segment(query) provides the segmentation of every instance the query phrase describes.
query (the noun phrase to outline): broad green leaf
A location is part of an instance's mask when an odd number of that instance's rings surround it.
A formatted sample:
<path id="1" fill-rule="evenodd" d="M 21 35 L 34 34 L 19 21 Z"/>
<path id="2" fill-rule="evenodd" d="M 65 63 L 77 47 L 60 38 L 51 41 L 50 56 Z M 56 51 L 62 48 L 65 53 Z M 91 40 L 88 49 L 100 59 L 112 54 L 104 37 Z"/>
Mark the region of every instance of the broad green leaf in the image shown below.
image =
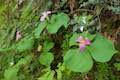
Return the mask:
<path id="1" fill-rule="evenodd" d="M 67 14 L 63 13 L 61 13 L 61 18 L 63 26 L 66 28 L 68 27 L 69 18 Z M 64 20 L 64 21 L 63 22 L 63 20 Z"/>
<path id="2" fill-rule="evenodd" d="M 85 72 L 89 71 L 92 67 L 93 63 L 93 61 L 88 51 L 87 50 L 83 52 L 79 52 L 81 51 L 78 49 L 71 49 L 65 54 L 64 59 L 64 63 L 65 67 L 72 71 L 77 72 Z"/>
<path id="3" fill-rule="evenodd" d="M 47 52 L 52 48 L 54 47 L 54 43 L 50 41 L 46 40 L 44 43 L 43 47 L 43 51 L 46 52 Z"/>
<path id="4" fill-rule="evenodd" d="M 36 39 L 40 38 L 40 35 L 46 26 L 48 24 L 45 22 L 41 22 L 43 23 L 39 23 L 37 28 L 35 28 L 34 33 L 34 35 Z"/>
<path id="5" fill-rule="evenodd" d="M 17 71 L 18 73 L 19 68 L 13 67 L 6 69 L 4 75 L 5 80 L 18 80 Z"/>
<path id="6" fill-rule="evenodd" d="M 29 37 L 23 39 L 15 46 L 17 46 L 16 49 L 18 52 L 23 52 L 24 51 L 31 50 L 33 46 L 34 42 L 34 39 L 31 37 L 27 38 Z"/>
<path id="7" fill-rule="evenodd" d="M 56 33 L 62 25 L 63 26 L 66 28 L 68 27 L 68 25 L 69 17 L 64 13 L 60 13 L 56 15 L 52 15 L 52 16 L 49 23 L 48 22 L 47 28 L 48 32 L 52 33 Z"/>
<path id="8" fill-rule="evenodd" d="M 39 78 L 37 79 L 40 80 L 54 80 L 54 76 L 55 72 L 53 71 L 49 71 L 47 72 Z"/>
<path id="9" fill-rule="evenodd" d="M 76 33 L 74 33 L 70 39 L 69 44 L 70 46 L 77 45 L 76 39 L 77 41 L 77 39 L 80 35 Z"/>
<path id="10" fill-rule="evenodd" d="M 53 53 L 49 52 L 45 53 L 42 53 L 40 56 L 39 60 L 41 64 L 46 66 L 50 66 L 50 65 L 54 59 L 54 57 Z"/>
<path id="11" fill-rule="evenodd" d="M 97 34 L 95 40 L 91 45 L 91 46 L 89 50 L 91 51 L 91 54 L 94 59 L 99 62 L 105 62 L 109 61 L 112 57 L 117 51 L 115 50 L 114 45 L 111 41 L 107 39 L 100 34 Z"/>

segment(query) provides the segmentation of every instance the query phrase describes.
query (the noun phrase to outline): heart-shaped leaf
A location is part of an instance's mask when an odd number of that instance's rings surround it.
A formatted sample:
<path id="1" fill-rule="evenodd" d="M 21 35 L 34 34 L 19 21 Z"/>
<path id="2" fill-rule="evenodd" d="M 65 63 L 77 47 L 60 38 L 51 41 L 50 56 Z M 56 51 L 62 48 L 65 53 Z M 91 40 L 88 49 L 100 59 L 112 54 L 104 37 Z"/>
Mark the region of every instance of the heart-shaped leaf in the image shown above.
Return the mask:
<path id="1" fill-rule="evenodd" d="M 65 54 L 64 59 L 64 64 L 66 67 L 67 68 L 72 71 L 77 72 L 85 72 L 89 71 L 92 67 L 93 63 L 93 61 L 88 51 L 86 49 L 84 52 L 80 52 L 80 50 L 78 49 L 71 49 Z"/>
<path id="2" fill-rule="evenodd" d="M 64 26 L 66 29 L 68 25 L 69 17 L 64 13 L 60 13 L 56 15 L 52 15 L 52 16 L 49 23 L 48 22 L 47 28 L 48 32 L 52 33 L 56 33 L 61 26 Z"/>
<path id="3" fill-rule="evenodd" d="M 92 43 L 90 48 L 91 54 L 94 59 L 99 62 L 105 62 L 109 61 L 112 57 L 117 51 L 115 50 L 114 45 L 111 41 L 107 39 L 100 34 L 97 34 L 94 42 Z"/>

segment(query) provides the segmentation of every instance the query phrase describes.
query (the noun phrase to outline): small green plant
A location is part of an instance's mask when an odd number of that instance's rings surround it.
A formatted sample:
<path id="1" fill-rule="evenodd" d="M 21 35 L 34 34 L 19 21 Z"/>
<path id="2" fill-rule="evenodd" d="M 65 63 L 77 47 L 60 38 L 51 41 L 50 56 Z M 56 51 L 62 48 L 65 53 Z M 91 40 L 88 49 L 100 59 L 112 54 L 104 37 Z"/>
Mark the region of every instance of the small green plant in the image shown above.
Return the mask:
<path id="1" fill-rule="evenodd" d="M 41 39 L 41 37 L 45 35 L 48 37 L 44 37 L 44 42 L 41 53 L 39 58 L 39 62 L 47 68 L 50 68 L 46 70 L 45 69 L 45 74 L 41 76 L 38 80 L 53 80 L 54 78 L 55 72 L 57 72 L 57 76 L 58 80 L 61 80 L 62 78 L 62 72 L 68 69 L 71 71 L 75 72 L 79 72 L 83 73 L 84 72 L 88 72 L 92 67 L 94 62 L 93 59 L 98 62 L 102 62 L 103 63 L 108 62 L 117 51 L 116 51 L 112 42 L 104 37 L 99 33 L 97 33 L 93 35 L 88 32 L 89 31 L 84 31 L 81 33 L 77 33 L 75 32 L 71 33 L 70 32 L 71 36 L 68 41 L 69 45 L 67 46 L 68 48 L 69 49 L 65 51 L 61 51 L 65 53 L 61 53 L 61 54 L 63 58 L 63 63 L 61 62 L 57 63 L 57 64 L 61 63 L 55 71 L 50 69 L 52 61 L 53 63 L 54 61 L 54 57 L 55 57 L 53 53 L 54 51 L 51 52 L 51 49 L 57 44 L 52 41 L 54 39 L 50 39 L 50 36 L 48 36 L 45 34 L 44 33 L 45 28 L 50 35 L 52 35 L 53 34 L 57 36 L 59 33 L 60 28 L 63 26 L 67 29 L 69 25 L 68 24 L 69 20 L 70 20 L 67 14 L 63 13 L 58 13 L 56 14 L 51 14 L 51 17 L 47 18 L 43 21 L 38 24 L 38 25 L 30 35 L 22 39 L 17 43 L 13 44 L 13 45 L 6 49 L 0 49 L 1 52 L 6 50 L 9 51 L 13 50 L 20 53 L 22 52 L 29 51 L 31 50 L 34 44 L 35 39 Z M 19 61 L 18 62 L 18 63 L 11 68 L 6 70 L 4 76 L 6 80 L 8 80 L 12 78 L 14 76 L 16 76 L 15 80 L 17 80 L 17 73 L 20 67 L 20 65 L 28 63 L 24 59 Z M 87 24 L 87 22 L 84 22 L 84 24 Z M 7 76 L 5 75 L 9 75 L 9 77 Z M 30 55 L 28 58 L 31 57 Z M 66 35 L 65 33 L 64 37 Z M 61 67 L 63 66 L 64 68 Z M 47 15 L 46 17 L 48 17 Z M 86 25 L 82 25 L 84 26 Z M 62 44 L 64 44 L 63 42 Z M 9 74 L 10 72 L 10 76 Z M 59 52 L 58 53 L 59 55 Z M 18 68 L 15 68 L 16 67 Z"/>
<path id="2" fill-rule="evenodd" d="M 101 11 L 98 10 L 102 10 L 101 5 L 105 2 L 102 0 L 103 1 L 97 0 L 98 1 L 93 0 L 89 0 L 85 2 L 83 0 L 77 2 L 84 5 L 79 6 L 81 7 L 85 7 L 91 5 L 97 5 L 96 10 L 96 11 L 89 14 L 87 12 L 75 13 L 75 15 L 70 15 L 73 13 L 68 14 L 68 11 L 53 11 L 41 10 L 44 12 L 39 11 L 35 11 L 41 7 L 42 6 L 36 7 L 37 2 L 33 5 L 36 5 L 33 7 L 32 3 L 35 1 L 31 0 L 27 6 L 23 6 L 26 8 L 21 8 L 24 1 L 21 0 L 21 5 L 15 5 L 16 1 L 11 2 L 12 7 L 4 6 L 0 3 L 0 7 L 3 6 L 0 9 L 0 16 L 4 14 L 4 12 L 7 12 L 7 8 L 9 8 L 12 12 L 7 16 L 12 16 L 12 17 L 8 17 L 9 19 L 9 25 L 6 18 L 2 16 L 0 20 L 0 38 L 1 42 L 0 43 L 0 80 L 55 80 L 69 80 L 71 79 L 71 75 L 72 73 L 85 74 L 89 72 L 89 71 L 93 69 L 94 63 L 101 63 L 96 67 L 100 69 L 102 69 L 95 74 L 100 73 L 98 76 L 94 77 L 97 79 L 104 79 L 109 72 L 108 70 L 108 66 L 106 62 L 110 61 L 113 56 L 117 51 L 114 46 L 113 42 L 102 35 L 99 31 L 101 28 L 99 17 Z M 61 0 L 60 7 L 66 7 L 67 0 Z M 113 12 L 119 12 L 119 10 L 114 7 L 108 7 L 106 8 L 112 9 Z M 120 67 L 119 63 L 115 63 L 114 66 L 118 69 L 116 70 L 120 70 L 119 67 Z M 12 13 L 13 13 L 17 10 L 21 12 L 19 14 L 19 12 L 15 14 L 14 18 L 13 18 Z M 49 4 L 43 8 L 48 7 L 53 3 L 48 3 Z M 40 1 L 41 5 L 44 3 L 43 6 L 45 2 Z M 107 74 L 103 75 L 102 76 L 102 72 Z M 38 16 L 39 12 L 42 14 Z M 18 6 L 16 7 L 13 8 L 13 6 Z M 9 26 L 11 28 L 6 28 Z M 33 10 L 31 9 L 34 8 Z"/>

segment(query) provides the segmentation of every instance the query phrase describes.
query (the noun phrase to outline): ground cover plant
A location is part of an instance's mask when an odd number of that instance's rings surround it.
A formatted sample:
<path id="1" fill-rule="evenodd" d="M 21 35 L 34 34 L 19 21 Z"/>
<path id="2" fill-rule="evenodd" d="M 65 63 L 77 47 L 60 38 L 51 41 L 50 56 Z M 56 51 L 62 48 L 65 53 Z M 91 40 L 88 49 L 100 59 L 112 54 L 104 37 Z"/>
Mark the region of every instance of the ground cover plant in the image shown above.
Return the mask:
<path id="1" fill-rule="evenodd" d="M 120 50 L 120 1 L 118 0 L 0 0 L 0 80 L 120 80 Z"/>

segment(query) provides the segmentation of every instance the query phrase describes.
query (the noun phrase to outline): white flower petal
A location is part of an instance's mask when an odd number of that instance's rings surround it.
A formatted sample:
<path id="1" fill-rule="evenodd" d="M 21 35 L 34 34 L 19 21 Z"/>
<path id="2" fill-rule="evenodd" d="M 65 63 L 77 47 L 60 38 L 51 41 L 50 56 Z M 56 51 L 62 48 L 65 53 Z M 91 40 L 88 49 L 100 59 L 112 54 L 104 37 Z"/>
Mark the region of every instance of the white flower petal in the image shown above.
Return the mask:
<path id="1" fill-rule="evenodd" d="M 80 29 L 83 33 L 84 27 L 85 26 L 82 26 L 81 25 Z"/>

